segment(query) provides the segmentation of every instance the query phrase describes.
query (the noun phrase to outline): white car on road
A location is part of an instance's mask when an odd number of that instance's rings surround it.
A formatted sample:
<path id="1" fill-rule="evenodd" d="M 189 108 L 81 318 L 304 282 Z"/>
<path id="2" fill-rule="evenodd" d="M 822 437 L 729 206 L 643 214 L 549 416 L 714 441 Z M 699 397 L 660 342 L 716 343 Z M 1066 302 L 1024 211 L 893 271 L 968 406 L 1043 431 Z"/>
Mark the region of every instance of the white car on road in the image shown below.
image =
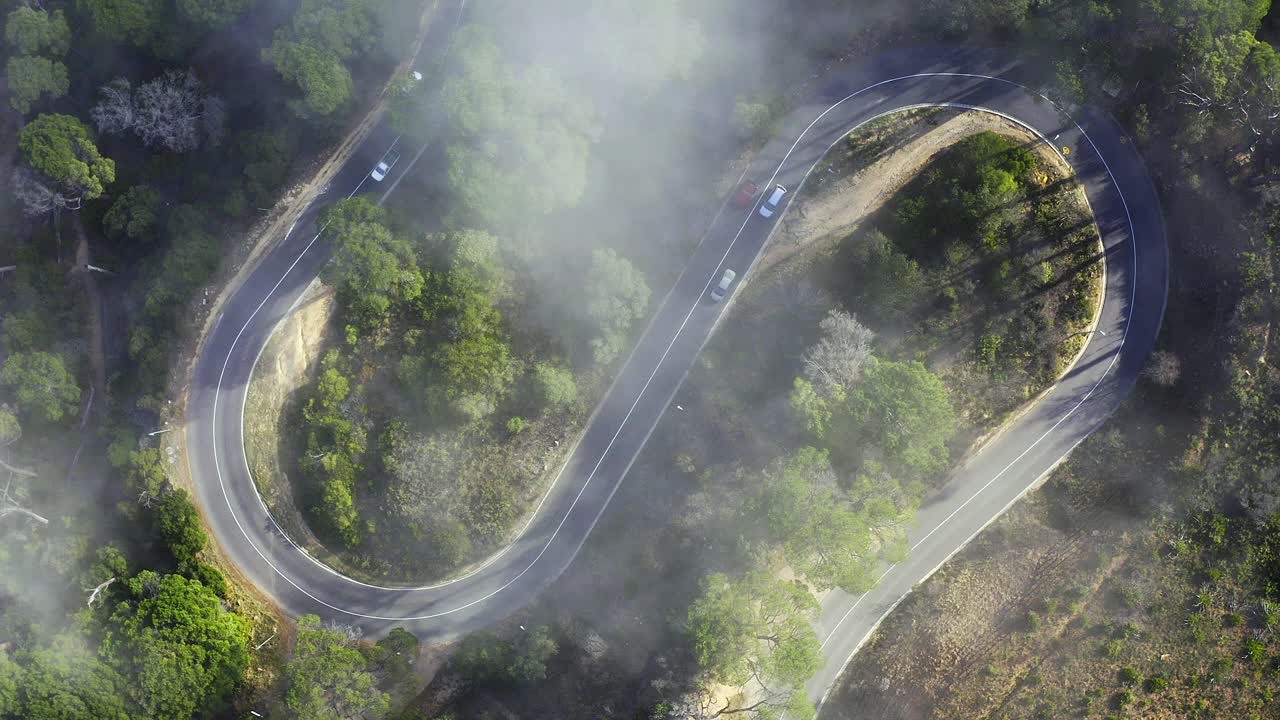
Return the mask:
<path id="1" fill-rule="evenodd" d="M 712 301 L 717 303 L 723 300 L 736 277 L 736 274 L 734 270 L 726 268 L 721 276 L 718 284 L 712 288 L 709 294 Z"/>
<path id="2" fill-rule="evenodd" d="M 388 150 L 377 164 L 371 173 L 371 177 L 376 181 L 381 182 L 387 175 L 399 159 L 399 154 L 393 150 Z"/>

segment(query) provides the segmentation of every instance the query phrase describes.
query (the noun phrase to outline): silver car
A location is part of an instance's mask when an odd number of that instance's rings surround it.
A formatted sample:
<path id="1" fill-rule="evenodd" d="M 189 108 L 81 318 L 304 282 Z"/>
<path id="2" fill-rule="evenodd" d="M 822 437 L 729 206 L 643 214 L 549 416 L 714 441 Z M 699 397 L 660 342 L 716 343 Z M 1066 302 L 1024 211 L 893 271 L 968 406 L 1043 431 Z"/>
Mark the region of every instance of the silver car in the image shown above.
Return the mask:
<path id="1" fill-rule="evenodd" d="M 775 186 L 771 193 L 761 205 L 759 212 L 762 217 L 769 218 L 773 216 L 783 198 L 787 192 L 786 188 L 780 184 Z"/>
<path id="2" fill-rule="evenodd" d="M 722 274 L 718 284 L 712 288 L 709 294 L 710 299 L 716 303 L 722 301 L 727 294 L 728 290 L 736 278 L 736 274 L 734 270 L 726 268 Z"/>

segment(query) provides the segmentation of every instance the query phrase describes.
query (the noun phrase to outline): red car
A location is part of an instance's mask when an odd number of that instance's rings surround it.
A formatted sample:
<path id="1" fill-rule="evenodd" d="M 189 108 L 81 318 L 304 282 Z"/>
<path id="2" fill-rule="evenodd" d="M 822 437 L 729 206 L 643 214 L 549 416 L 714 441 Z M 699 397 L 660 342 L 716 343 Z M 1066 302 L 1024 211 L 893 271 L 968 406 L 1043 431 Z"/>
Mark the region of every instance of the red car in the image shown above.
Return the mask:
<path id="1" fill-rule="evenodd" d="M 733 199 L 733 203 L 736 207 L 744 209 L 751 206 L 759 189 L 755 183 L 749 180 L 745 180 L 739 187 L 736 192 Z"/>

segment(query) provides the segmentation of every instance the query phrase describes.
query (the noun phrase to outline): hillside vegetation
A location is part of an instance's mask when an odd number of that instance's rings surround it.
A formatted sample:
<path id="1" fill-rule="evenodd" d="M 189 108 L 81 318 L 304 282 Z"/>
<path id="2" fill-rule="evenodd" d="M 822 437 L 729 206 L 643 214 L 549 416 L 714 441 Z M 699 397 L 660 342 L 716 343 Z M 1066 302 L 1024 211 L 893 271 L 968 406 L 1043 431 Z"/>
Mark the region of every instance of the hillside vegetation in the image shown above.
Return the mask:
<path id="1" fill-rule="evenodd" d="M 690 61 L 702 50 L 699 14 L 674 2 L 646 14 L 645 24 L 678 26 L 661 61 L 627 73 L 629 113 L 605 117 L 600 105 L 617 91 L 529 38 L 511 33 L 511 18 L 482 3 L 469 13 L 451 42 L 446 74 L 398 86 L 391 102 L 391 122 L 407 138 L 424 144 L 423 164 L 445 167 L 447 184 L 410 177 L 384 209 L 360 197 L 332 205 L 323 217 L 336 255 L 321 279 L 337 291 L 337 308 L 326 336 L 327 350 L 279 423 L 295 432 L 284 474 L 292 478 L 290 500 L 325 547 L 312 550 L 349 573 L 372 579 L 418 583 L 446 577 L 508 544 L 558 471 L 586 417 L 632 345 L 637 329 L 653 309 L 651 283 L 670 279 L 688 250 L 690 221 L 702 221 L 718 165 L 691 169 L 686 203 L 656 224 L 645 208 L 646 198 L 662 191 L 658 173 L 634 179 L 619 169 L 643 162 L 664 163 L 700 140 L 656 122 L 661 109 L 647 102 L 662 88 L 708 81 L 691 75 Z M 626 63 L 612 47 L 591 47 L 605 66 L 621 71 Z M 662 137 L 665 144 L 642 159 L 633 151 L 636 139 Z M 569 13 L 586 27 L 614 21 L 591 10 Z M 722 139 L 706 144 L 711 158 L 726 155 Z M 650 117 L 651 127 L 641 130 L 621 122 Z M 535 26 L 542 21 L 520 10 L 516 14 Z"/>
<path id="2" fill-rule="evenodd" d="M 651 491 L 622 500 L 633 518 L 617 536 L 605 529 L 603 543 L 633 544 L 632 571 L 615 602 L 648 614 L 680 619 L 655 645 L 665 660 L 666 693 L 654 713 L 708 718 L 720 710 L 805 717 L 813 711 L 801 689 L 822 663 L 812 624 L 818 609 L 816 593 L 837 588 L 856 593 L 873 587 L 882 567 L 906 553 L 905 533 L 919 504 L 966 448 L 955 437 L 962 428 L 971 436 L 989 425 L 957 416 L 954 387 L 919 347 L 946 347 L 951 363 L 964 363 L 974 384 L 992 384 L 1006 372 L 1059 363 L 1059 347 L 1033 335 L 1044 327 L 1028 323 L 1025 355 L 1004 364 L 981 361 L 979 337 L 1023 314 L 1043 314 L 1040 305 L 1001 301 L 1033 284 L 1029 276 L 1047 256 L 1064 258 L 1050 267 L 1064 276 L 1040 301 L 1058 308 L 1066 295 L 1082 287 L 1091 317 L 1096 273 L 1071 272 L 1089 227 L 1076 236 L 1024 231 L 1038 222 L 1069 222 L 1057 213 L 1082 212 L 1068 179 L 1046 190 L 1046 178 L 1058 174 L 1013 139 L 978 133 L 943 151 L 864 225 L 881 224 L 897 237 L 939 233 L 925 218 L 952 232 L 965 225 L 959 216 L 989 218 L 986 230 L 956 237 L 970 255 L 965 263 L 943 269 L 943 243 L 898 246 L 880 229 L 808 239 L 812 246 L 750 279 L 678 398 L 682 410 L 655 436 L 637 471 Z M 928 125 L 890 123 L 851 135 L 847 145 L 861 158 L 862 144 L 928 130 Z M 467 704 L 502 685 L 492 681 L 506 660 L 495 659 L 487 675 L 478 676 L 458 666 L 477 692 L 457 706 L 463 715 L 483 706 Z M 953 284 L 938 279 L 953 268 L 974 295 L 961 314 L 941 301 Z M 562 659 L 579 651 L 582 627 L 573 622 L 559 629 Z M 535 702 L 527 680 L 513 683 L 512 703 Z M 598 630 L 614 643 L 639 642 L 635 632 Z M 899 339 L 906 319 L 917 322 L 914 345 Z M 992 262 L 1018 268 L 998 277 L 980 271 Z M 903 293 L 890 279 L 915 276 L 920 282 Z M 569 676 L 552 679 L 560 693 L 574 693 Z M 847 300 L 851 285 L 860 288 L 855 304 Z M 855 173 L 862 163 L 854 158 L 844 170 Z M 984 245 L 981 238 L 995 234 L 1003 241 Z M 908 226 L 902 206 L 915 208 Z M 574 700 L 585 714 L 592 701 Z M 866 324 L 851 310 L 875 319 Z"/>
<path id="3" fill-rule="evenodd" d="M 853 664 L 831 706 L 831 717 L 861 717 L 866 711 L 888 716 L 1033 718 L 1056 717 L 1265 717 L 1276 700 L 1280 617 L 1278 493 L 1275 480 L 1280 451 L 1280 379 L 1275 370 L 1276 303 L 1273 294 L 1280 258 L 1271 240 L 1260 240 L 1241 254 L 1241 296 L 1232 319 L 1219 336 L 1226 351 L 1227 391 L 1208 403 L 1212 416 L 1189 411 L 1183 398 L 1205 371 L 1182 366 L 1168 350 L 1157 353 L 1136 396 L 1108 428 L 1092 436 L 1052 478 L 1039 498 L 984 533 L 883 626 L 871 646 Z M 1274 228 L 1275 202 L 1267 199 L 1251 220 L 1259 230 Z"/>
<path id="4" fill-rule="evenodd" d="M 310 652 L 312 664 L 343 668 L 341 673 L 316 672 L 288 649 L 294 632 L 251 592 L 227 580 L 180 473 L 170 391 L 179 353 L 197 334 L 215 281 L 290 184 L 365 113 L 415 36 L 427 7 L 412 1 L 308 0 L 288 3 L 58 0 L 0 3 L 4 62 L 0 119 L 0 339 L 0 718 L 20 720 L 185 718 L 243 715 L 252 706 L 278 717 L 332 717 L 344 704 L 385 706 L 388 693 L 404 687 L 405 674 L 351 633 L 314 626 L 299 633 L 300 647 L 315 633 L 332 633 L 336 639 Z"/>

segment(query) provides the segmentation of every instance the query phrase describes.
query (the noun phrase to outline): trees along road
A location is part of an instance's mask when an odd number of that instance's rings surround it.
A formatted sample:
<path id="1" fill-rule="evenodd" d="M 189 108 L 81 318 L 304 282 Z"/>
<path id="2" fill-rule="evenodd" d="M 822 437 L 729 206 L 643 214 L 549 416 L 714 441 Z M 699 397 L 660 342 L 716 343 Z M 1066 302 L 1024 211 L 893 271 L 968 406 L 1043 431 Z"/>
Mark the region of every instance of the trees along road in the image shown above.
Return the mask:
<path id="1" fill-rule="evenodd" d="M 778 222 L 828 148 L 861 124 L 886 113 L 919 106 L 950 105 L 995 112 L 1014 120 L 1062 151 L 1085 190 L 1105 245 L 1106 290 L 1098 324 L 1077 364 L 1027 412 L 958 469 L 918 513 L 908 559 L 886 570 L 877 588 L 859 597 L 837 591 L 824 598 L 818 629 L 827 663 L 807 688 L 815 701 L 823 697 L 848 659 L 891 608 L 989 522 L 996 518 L 1115 410 L 1135 382 L 1160 328 L 1167 290 L 1168 256 L 1159 203 L 1143 162 L 1120 128 L 1104 114 L 1086 106 L 1070 118 L 1042 96 L 1018 83 L 1025 72 L 1019 60 L 1000 51 L 959 48 L 918 48 L 891 52 L 829 71 L 815 82 L 818 90 L 785 118 L 778 134 L 757 154 L 747 174 L 767 189 L 781 183 L 791 190 L 774 219 L 761 218 L 756 210 L 721 210 L 596 411 L 550 491 L 516 542 L 469 574 L 449 582 L 419 587 L 379 587 L 349 579 L 302 552 L 278 529 L 255 488 L 244 453 L 243 407 L 254 364 L 273 331 L 330 255 L 315 226 L 317 209 L 344 196 L 391 187 L 410 163 L 402 162 L 382 184 L 368 180 L 368 172 L 395 140 L 385 121 L 374 131 L 320 199 L 228 298 L 197 359 L 184 427 L 189 463 L 201 506 L 223 553 L 247 578 L 291 614 L 313 613 L 359 626 L 375 636 L 401 625 L 428 641 L 451 638 L 499 621 L 524 605 L 572 563 L 728 305 L 707 302 L 707 292 L 724 267 L 734 268 L 743 282 Z"/>

